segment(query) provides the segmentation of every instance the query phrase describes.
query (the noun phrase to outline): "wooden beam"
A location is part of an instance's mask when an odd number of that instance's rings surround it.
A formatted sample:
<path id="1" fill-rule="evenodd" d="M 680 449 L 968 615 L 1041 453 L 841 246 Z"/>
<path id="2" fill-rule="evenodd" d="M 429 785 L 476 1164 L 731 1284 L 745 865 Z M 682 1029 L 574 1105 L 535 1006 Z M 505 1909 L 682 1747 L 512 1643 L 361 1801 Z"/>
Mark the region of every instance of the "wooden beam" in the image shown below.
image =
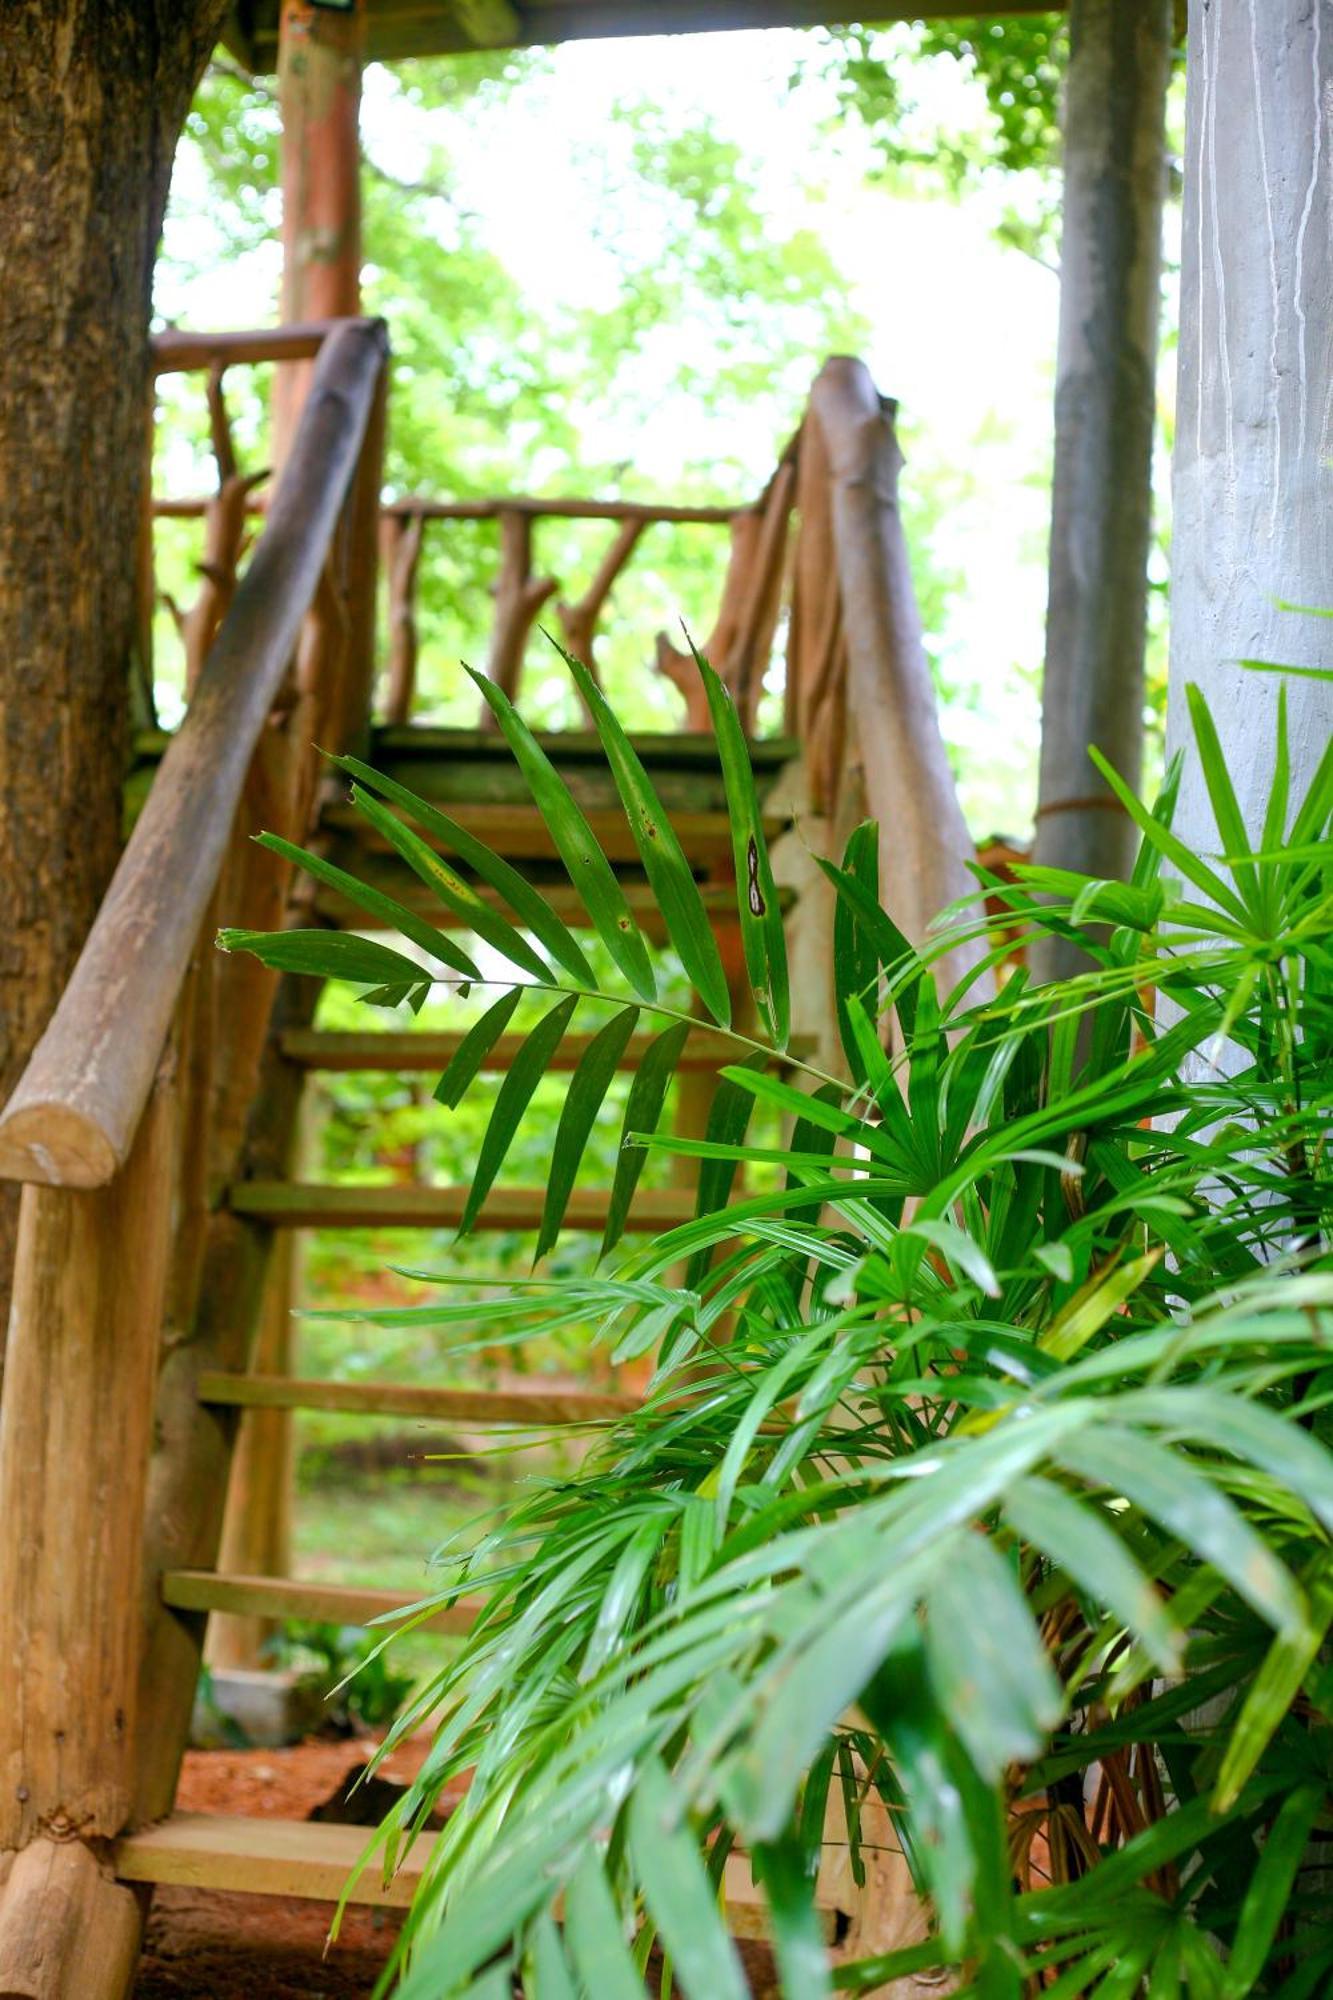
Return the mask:
<path id="1" fill-rule="evenodd" d="M 422 497 L 385 501 L 381 510 L 386 520 L 490 520 L 507 511 L 543 518 L 625 522 L 650 527 L 656 524 L 727 525 L 753 511 L 751 504 L 697 505 L 560 497 L 498 496 L 472 500 L 449 501 Z M 173 368 L 203 369 L 215 363 L 307 358 L 316 354 L 326 326 L 312 328 L 279 328 L 253 334 L 179 335 L 170 332 L 157 337 L 164 357 L 175 354 L 183 358 L 158 362 L 158 373 L 171 372 Z M 206 495 L 154 496 L 151 511 L 160 518 L 193 518 L 204 514 L 210 501 Z M 251 502 L 251 512 L 265 511 L 262 495 Z"/>
<path id="2" fill-rule="evenodd" d="M 502 46 L 547 46 L 573 40 L 745 30 L 766 27 L 848 24 L 866 18 L 851 0 L 658 0 L 650 7 L 642 0 L 511 0 L 517 24 Z M 465 53 L 478 47 L 465 10 L 460 11 L 460 0 L 372 0 L 368 24 L 367 60 L 391 62 L 415 56 Z M 1061 0 L 1002 0 L 1000 4 L 977 5 L 977 0 L 877 0 L 873 12 L 876 22 L 997 16 L 1062 11 Z M 248 45 L 257 69 L 272 70 L 276 59 L 276 11 L 270 1 L 256 10 L 259 17 Z"/>
<path id="3" fill-rule="evenodd" d="M 329 1072 L 385 1071 L 441 1073 L 464 1039 L 461 1032 L 386 1031 L 364 1033 L 293 1029 L 281 1036 L 282 1055 L 308 1069 Z M 700 1027 L 692 1029 L 677 1065 L 677 1072 L 710 1072 L 737 1058 L 736 1044 L 724 1034 Z M 592 1038 L 587 1034 L 566 1034 L 547 1067 L 548 1072 L 567 1072 L 576 1069 Z M 499 1037 L 481 1066 L 486 1074 L 506 1071 L 526 1037 L 516 1033 Z M 632 1035 L 618 1065 L 622 1070 L 635 1071 L 655 1037 L 648 1033 Z M 811 1052 L 810 1037 L 795 1037 L 787 1053 L 798 1058 Z M 781 1066 L 782 1058 L 775 1055 L 774 1063 Z"/>
<path id="4" fill-rule="evenodd" d="M 227 1197 L 232 1212 L 279 1227 L 452 1229 L 459 1226 L 469 1192 L 465 1186 L 384 1186 L 326 1185 L 257 1180 L 236 1184 Z M 476 1225 L 486 1231 L 525 1231 L 539 1228 L 545 1201 L 545 1188 L 492 1188 Z M 639 1189 L 625 1225 L 629 1231 L 649 1232 L 685 1224 L 694 1216 L 694 1196 L 685 1189 Z M 563 1225 L 567 1231 L 600 1232 L 605 1226 L 610 1192 L 596 1188 L 574 1188 Z"/>
<path id="5" fill-rule="evenodd" d="M 244 365 L 315 358 L 336 323 L 328 318 L 312 321 L 250 330 L 199 332 L 170 327 L 152 337 L 152 363 L 156 375 L 180 372 L 202 372 L 218 366 Z M 205 497 L 184 503 L 192 511 L 201 512 L 207 504 Z M 155 512 L 162 504 L 154 501 Z"/>
<path id="6" fill-rule="evenodd" d="M 426 1588 L 415 1594 L 263 1576 L 223 1575 L 208 1571 L 167 1571 L 161 1578 L 161 1600 L 173 1610 L 192 1612 L 212 1612 L 347 1625 L 368 1625 L 377 1619 L 408 1610 L 430 1592 Z M 476 1601 L 468 1600 L 435 1612 L 420 1628 L 458 1636 L 471 1630 L 481 1605 Z"/>
<path id="7" fill-rule="evenodd" d="M 324 1381 L 265 1375 L 234 1375 L 211 1371 L 200 1376 L 198 1391 L 201 1403 L 252 1410 L 318 1410 L 368 1416 L 393 1416 L 470 1426 L 500 1424 L 539 1428 L 550 1426 L 604 1422 L 640 1407 L 639 1397 L 555 1390 L 541 1387 L 537 1377 L 533 1387 L 506 1391 L 444 1389 L 418 1384 L 359 1381 Z"/>
<path id="8" fill-rule="evenodd" d="M 185 721 L 176 732 L 68 985 L 0 1121 L 0 1175 L 78 1189 L 106 1185 L 128 1155 L 208 903 L 215 888 L 252 758 L 288 669 L 303 619 L 316 593 L 355 465 L 387 349 L 383 325 L 368 321 L 346 323 L 321 350 L 314 387 L 263 535 L 204 668 Z"/>

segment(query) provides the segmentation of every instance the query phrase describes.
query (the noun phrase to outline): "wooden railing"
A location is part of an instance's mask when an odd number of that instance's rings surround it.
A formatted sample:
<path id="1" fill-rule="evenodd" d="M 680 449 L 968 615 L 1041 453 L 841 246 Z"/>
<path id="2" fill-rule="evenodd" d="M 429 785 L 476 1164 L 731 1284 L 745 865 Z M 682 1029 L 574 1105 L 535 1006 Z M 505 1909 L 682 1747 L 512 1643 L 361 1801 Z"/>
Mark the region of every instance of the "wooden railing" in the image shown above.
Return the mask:
<path id="1" fill-rule="evenodd" d="M 518 693 L 525 650 L 538 617 L 553 598 L 555 620 L 566 647 L 597 673 L 598 630 L 612 592 L 651 527 L 662 525 L 723 526 L 740 535 L 758 510 L 753 505 L 697 505 L 574 497 L 504 496 L 455 500 L 412 496 L 384 504 L 380 513 L 380 551 L 387 596 L 387 637 L 379 714 L 385 724 L 398 727 L 410 721 L 418 693 L 420 571 L 428 525 L 460 521 L 495 521 L 500 532 L 493 615 L 486 651 L 487 672 L 513 699 Z M 241 474 L 231 448 L 229 427 L 215 376 L 209 388 L 218 488 L 211 496 L 156 497 L 151 506 L 155 519 L 204 521 L 204 544 L 198 566 L 202 582 L 195 603 L 185 610 L 171 603 L 184 647 L 187 685 L 213 608 L 227 599 L 248 520 L 266 514 L 266 500 L 256 489 L 267 476 L 262 470 Z M 571 600 L 563 595 L 558 577 L 535 570 L 535 530 L 541 521 L 586 521 L 614 523 L 615 533 L 582 594 Z M 494 728 L 493 712 L 479 704 L 479 726 Z M 665 669 L 679 679 L 674 653 Z"/>
<path id="2" fill-rule="evenodd" d="M 381 384 L 388 343 L 376 322 L 349 322 L 328 331 L 293 329 L 282 335 L 221 337 L 248 359 L 319 354 L 308 398 L 259 543 L 200 664 L 185 720 L 175 734 L 68 985 L 0 1120 L 0 1176 L 82 1189 L 107 1184 L 129 1154 L 195 944 L 218 879 L 241 794 L 261 737 L 293 664 L 302 628 L 322 588 Z M 178 367 L 218 368 L 219 339 L 174 335 L 158 345 L 158 371 Z M 316 672 L 306 659 L 303 691 L 325 709 L 339 701 L 326 658 Z"/>

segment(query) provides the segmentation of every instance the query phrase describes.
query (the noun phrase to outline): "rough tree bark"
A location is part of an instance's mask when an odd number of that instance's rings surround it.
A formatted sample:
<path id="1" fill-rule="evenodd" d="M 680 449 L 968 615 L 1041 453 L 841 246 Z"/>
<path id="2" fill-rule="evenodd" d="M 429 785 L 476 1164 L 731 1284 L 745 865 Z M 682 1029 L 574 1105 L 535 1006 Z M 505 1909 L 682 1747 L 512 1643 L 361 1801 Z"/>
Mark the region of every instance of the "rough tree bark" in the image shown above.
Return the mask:
<path id="1" fill-rule="evenodd" d="M 1190 2 L 1181 322 L 1174 484 L 1172 631 L 1168 739 L 1172 749 L 1189 742 L 1185 686 L 1199 683 L 1213 708 L 1241 805 L 1254 828 L 1272 771 L 1277 678 L 1249 673 L 1236 664 L 1247 657 L 1333 669 L 1333 622 L 1280 609 L 1282 602 L 1326 607 L 1333 603 L 1333 269 L 1333 134 L 1333 10 L 1326 0 L 1237 0 L 1206 6 Z M 1333 729 L 1333 684 L 1292 677 L 1287 687 L 1294 795 L 1300 796 Z M 1175 823 L 1185 838 L 1215 852 L 1219 841 L 1196 762 L 1190 757 Z"/>
<path id="2" fill-rule="evenodd" d="M 71 968 L 116 859 L 136 620 L 136 557 L 144 451 L 151 277 L 176 139 L 225 10 L 225 0 L 6 0 L 0 28 L 5 83 L 0 91 L 0 608 L 0 829 L 7 863 L 0 873 L 0 1102 L 8 1096 Z M 0 1189 L 0 1330 L 6 1322 L 19 1189 Z"/>
<path id="3" fill-rule="evenodd" d="M 1132 829 L 1085 753 L 1091 742 L 1136 783 L 1141 760 L 1147 557 L 1149 548 L 1162 208 L 1165 189 L 1164 122 L 1172 43 L 1172 0 L 1072 0 L 1064 130 L 1065 172 L 1054 474 L 1036 860 L 1113 878 L 1126 872 L 1134 851 Z M 1055 943 L 1038 969 L 1047 977 L 1060 970 L 1061 948 Z"/>

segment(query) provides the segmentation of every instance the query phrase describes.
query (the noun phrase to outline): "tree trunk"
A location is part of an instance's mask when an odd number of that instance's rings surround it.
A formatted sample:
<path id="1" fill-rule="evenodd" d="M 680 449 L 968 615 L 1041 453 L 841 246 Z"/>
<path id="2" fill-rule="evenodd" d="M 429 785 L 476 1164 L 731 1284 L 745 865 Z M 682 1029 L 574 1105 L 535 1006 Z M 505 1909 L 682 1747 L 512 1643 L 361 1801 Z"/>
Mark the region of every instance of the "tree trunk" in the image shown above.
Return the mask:
<path id="1" fill-rule="evenodd" d="M 1174 509 L 1171 675 L 1167 737 L 1172 748 L 1189 743 L 1185 684 L 1198 683 L 1213 709 L 1243 811 L 1254 830 L 1272 772 L 1277 677 L 1249 673 L 1236 663 L 1253 658 L 1333 669 L 1333 622 L 1280 609 L 1282 602 L 1327 607 L 1333 602 L 1333 336 L 1327 305 L 1333 289 L 1333 151 L 1327 109 L 1333 98 L 1333 18 L 1326 0 L 1270 0 L 1205 8 L 1191 1 L 1188 59 L 1187 144 Z M 1333 684 L 1292 677 L 1287 687 L 1294 796 L 1307 784 L 1333 725 Z M 1219 841 L 1196 761 L 1189 755 L 1176 822 L 1185 839 L 1216 852 Z"/>
<path id="2" fill-rule="evenodd" d="M 0 872 L 0 1102 L 8 1096 L 74 962 L 117 857 L 136 622 L 136 572 L 143 478 L 151 277 L 176 139 L 226 6 L 224 0 L 8 0 L 2 13 L 4 87 L 0 91 L 0 226 L 5 280 L 0 295 L 0 808 L 7 866 Z M 6 1323 L 18 1202 L 17 1187 L 0 1188 L 0 1329 Z"/>
<path id="3" fill-rule="evenodd" d="M 1086 755 L 1092 743 L 1136 784 L 1141 762 L 1144 657 L 1162 214 L 1165 178 L 1164 121 L 1172 42 L 1172 0 L 1073 0 L 1064 128 L 1065 178 L 1049 583 L 1036 860 L 1101 876 L 1124 876 L 1134 855 L 1133 829 Z M 1048 941 L 1040 973 L 1054 977 L 1066 953 Z"/>

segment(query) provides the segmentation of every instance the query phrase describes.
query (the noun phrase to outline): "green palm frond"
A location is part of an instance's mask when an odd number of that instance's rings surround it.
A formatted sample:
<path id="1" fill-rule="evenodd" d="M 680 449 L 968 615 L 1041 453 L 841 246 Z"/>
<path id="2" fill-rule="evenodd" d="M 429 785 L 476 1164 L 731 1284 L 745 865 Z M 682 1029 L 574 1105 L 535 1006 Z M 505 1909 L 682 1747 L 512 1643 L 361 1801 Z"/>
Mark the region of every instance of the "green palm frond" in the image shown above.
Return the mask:
<path id="1" fill-rule="evenodd" d="M 430 1722 L 432 1753 L 374 1842 L 372 1865 L 392 1865 L 451 1778 L 474 1773 L 432 1852 L 392 1968 L 409 2000 L 506 1993 L 516 1976 L 532 2000 L 645 1995 L 654 1940 L 690 2000 L 746 1991 L 727 1927 L 726 1885 L 753 1871 L 785 1993 L 812 2000 L 939 1968 L 982 1995 L 1317 1994 L 1333 1973 L 1316 1883 L 1332 1820 L 1333 1296 L 1328 1133 L 1333 1097 L 1333 757 L 1296 799 L 1280 705 L 1273 794 L 1257 834 L 1243 825 L 1207 709 L 1194 699 L 1195 742 L 1219 828 L 1216 853 L 1196 854 L 1171 827 L 1179 764 L 1151 809 L 1108 773 L 1143 837 L 1132 881 L 1115 885 L 1030 866 L 984 884 L 1010 930 L 1075 941 L 1088 969 L 1058 987 L 1035 988 L 1020 969 L 983 1003 L 970 987 L 940 1000 L 931 969 L 945 942 L 914 952 L 880 905 L 874 829 L 857 829 L 840 864 L 821 863 L 836 898 L 831 996 L 846 1068 L 830 1076 L 794 1054 L 781 918 L 742 736 L 723 687 L 701 662 L 729 798 L 742 946 L 760 1031 L 739 1033 L 694 882 L 640 763 L 594 685 L 574 664 L 671 942 L 733 1054 L 702 1138 L 658 1132 L 693 1016 L 668 1003 L 583 817 L 504 698 L 487 693 L 613 968 L 603 981 L 545 898 L 433 808 L 357 766 L 358 787 L 397 809 L 375 823 L 456 919 L 466 900 L 406 821 L 452 852 L 510 913 L 477 932 L 514 970 L 438 1086 L 457 1105 L 525 993 L 539 1012 L 491 1113 L 468 1208 L 474 1217 L 576 1007 L 598 1026 L 563 1096 L 538 1251 L 549 1250 L 618 1059 L 637 1023 L 655 1028 L 625 1109 L 600 1276 L 364 1315 L 387 1324 L 434 1323 L 447 1339 L 518 1339 L 535 1320 L 594 1319 L 610 1353 L 656 1357 L 642 1406 L 603 1427 L 575 1478 L 535 1484 L 470 1547 L 441 1552 L 435 1602 L 484 1597 L 477 1629 L 405 1711 L 387 1747 Z M 871 1814 L 892 1829 L 922 1899 L 921 1942 L 887 1956 L 833 1964 L 815 1882 L 827 1824 L 842 1824 L 856 1875 Z M 437 979 L 418 959 L 365 939 L 298 932 L 227 939 L 279 966 L 405 994 Z M 626 1250 L 619 1236 L 651 1150 L 698 1162 L 694 1219 Z M 361 899 L 454 983 L 463 975 L 424 926 Z"/>

